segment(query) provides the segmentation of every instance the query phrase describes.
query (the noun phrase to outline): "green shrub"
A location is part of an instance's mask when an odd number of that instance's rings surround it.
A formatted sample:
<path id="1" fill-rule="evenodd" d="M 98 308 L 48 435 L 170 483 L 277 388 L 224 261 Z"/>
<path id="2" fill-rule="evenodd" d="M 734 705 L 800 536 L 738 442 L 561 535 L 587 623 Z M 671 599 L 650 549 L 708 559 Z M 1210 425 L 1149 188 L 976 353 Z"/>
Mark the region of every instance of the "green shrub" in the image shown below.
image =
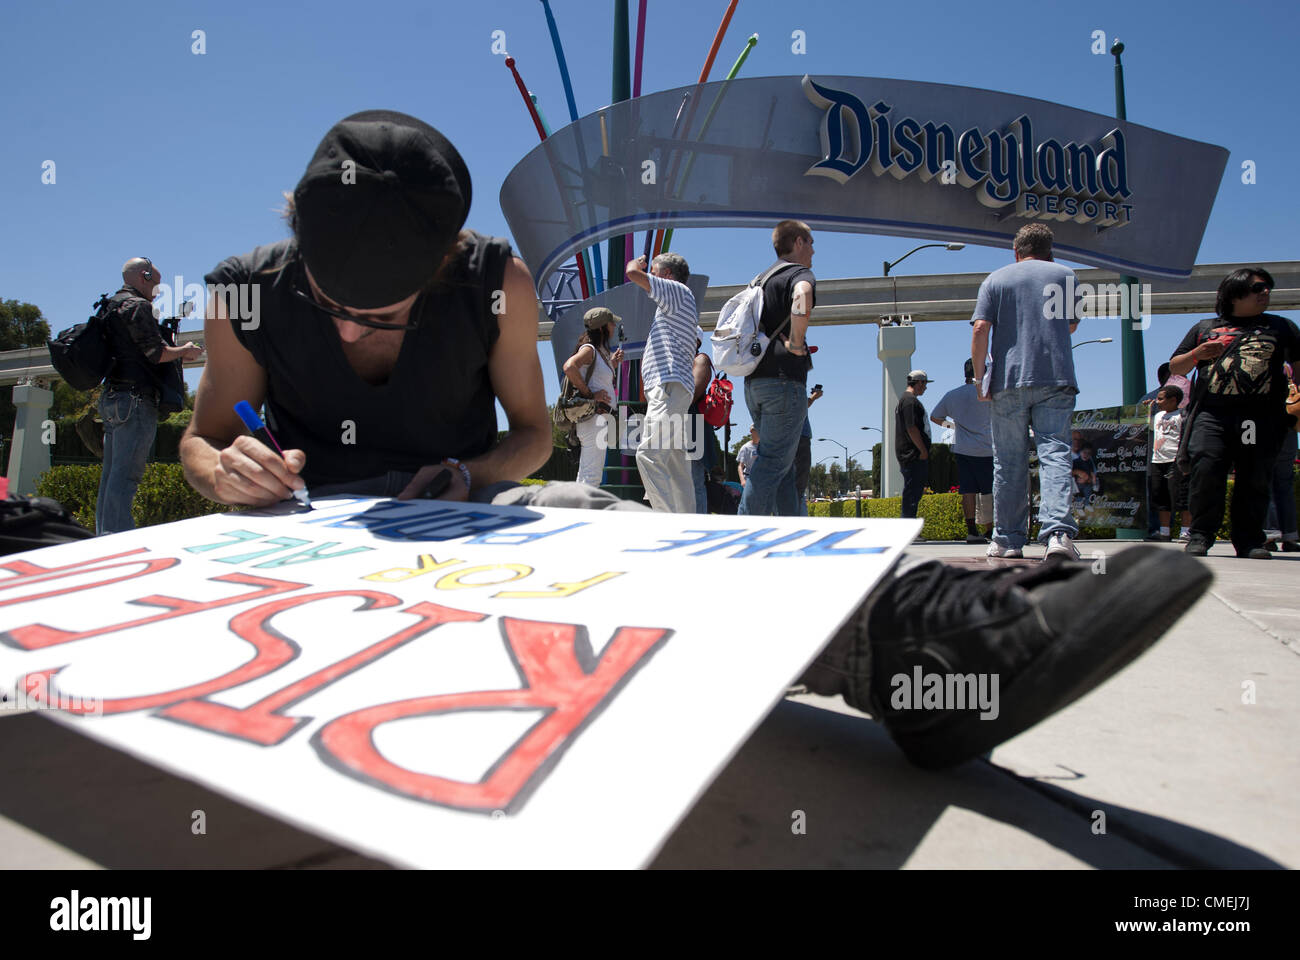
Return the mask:
<path id="1" fill-rule="evenodd" d="M 186 482 L 180 465 L 172 463 L 151 463 L 146 466 L 132 506 L 132 514 L 137 528 L 215 513 L 230 511 L 234 508 L 205 499 Z M 55 466 L 40 476 L 36 483 L 36 494 L 57 500 L 74 513 L 78 522 L 92 530 L 95 526 L 95 513 L 101 469 L 99 465 L 73 466 Z"/>

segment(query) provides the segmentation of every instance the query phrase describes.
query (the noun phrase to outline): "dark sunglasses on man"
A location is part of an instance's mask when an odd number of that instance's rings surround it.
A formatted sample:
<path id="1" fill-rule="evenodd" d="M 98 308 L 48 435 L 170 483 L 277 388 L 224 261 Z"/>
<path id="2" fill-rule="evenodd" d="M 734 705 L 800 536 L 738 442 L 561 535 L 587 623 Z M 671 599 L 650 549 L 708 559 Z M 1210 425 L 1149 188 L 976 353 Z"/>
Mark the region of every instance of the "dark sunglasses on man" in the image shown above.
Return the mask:
<path id="1" fill-rule="evenodd" d="M 307 287 L 304 269 L 300 266 L 295 274 L 291 287 L 291 292 L 294 297 L 305 302 L 317 310 L 335 318 L 378 330 L 395 331 L 408 331 L 418 329 L 418 323 L 399 324 L 379 321 L 349 313 L 342 309 L 321 303 L 310 291 Z"/>
<path id="2" fill-rule="evenodd" d="M 1271 291 L 1272 287 L 1264 281 L 1257 281 L 1249 286 L 1249 291 L 1254 294 L 1258 294 Z"/>

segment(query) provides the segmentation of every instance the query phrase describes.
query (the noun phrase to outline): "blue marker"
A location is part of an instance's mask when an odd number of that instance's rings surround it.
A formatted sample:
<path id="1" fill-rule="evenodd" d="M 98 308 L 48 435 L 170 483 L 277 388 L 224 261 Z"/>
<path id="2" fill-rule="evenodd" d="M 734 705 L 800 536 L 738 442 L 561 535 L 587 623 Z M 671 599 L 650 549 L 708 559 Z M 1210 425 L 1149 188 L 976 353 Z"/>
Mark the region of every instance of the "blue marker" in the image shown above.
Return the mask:
<path id="1" fill-rule="evenodd" d="M 252 406 L 247 401 L 240 401 L 234 406 L 234 410 L 254 436 L 266 445 L 274 449 L 284 458 L 284 452 Z M 306 507 L 311 508 L 310 499 L 306 487 L 292 491 L 293 497 Z"/>

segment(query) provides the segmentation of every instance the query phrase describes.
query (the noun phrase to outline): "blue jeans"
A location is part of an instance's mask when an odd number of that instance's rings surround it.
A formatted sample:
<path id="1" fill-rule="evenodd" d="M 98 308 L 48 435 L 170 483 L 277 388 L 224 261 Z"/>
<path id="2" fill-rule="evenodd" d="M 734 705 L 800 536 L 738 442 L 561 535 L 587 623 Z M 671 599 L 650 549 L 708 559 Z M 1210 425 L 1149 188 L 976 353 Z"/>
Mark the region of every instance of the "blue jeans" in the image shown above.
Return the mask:
<path id="1" fill-rule="evenodd" d="M 1070 424 L 1075 402 L 1075 394 L 1067 387 L 1036 387 L 1011 388 L 994 394 L 992 402 L 992 427 L 994 454 L 994 525 L 993 542 L 1003 547 L 1021 548 L 1026 544 L 1029 525 L 1028 453 L 1028 429 L 1032 423 L 1039 462 L 1040 492 L 1040 541 L 1046 543 L 1054 532 L 1076 537 L 1078 531 L 1071 513 L 1072 498 Z"/>
<path id="2" fill-rule="evenodd" d="M 807 403 L 803 382 L 771 377 L 750 378 L 745 381 L 746 404 L 759 434 L 758 454 L 749 472 L 738 510 L 739 515 L 780 516 L 799 516 L 795 472 L 795 456 L 801 431 L 807 416 Z"/>
<path id="3" fill-rule="evenodd" d="M 709 513 L 706 486 L 707 476 L 714 466 L 713 439 L 709 434 L 710 428 L 703 424 L 702 417 L 695 415 L 692 420 L 695 436 L 696 450 L 702 448 L 703 455 L 692 462 L 692 473 L 695 495 L 695 513 L 705 514 Z"/>
<path id="4" fill-rule="evenodd" d="M 920 500 L 923 496 L 925 484 L 928 477 L 929 461 L 917 459 L 905 464 L 900 464 L 900 468 L 904 482 L 901 500 L 901 517 L 906 518 L 916 518 Z"/>
<path id="5" fill-rule="evenodd" d="M 96 535 L 102 535 L 131 530 L 134 526 L 131 509 L 135 493 L 145 468 L 149 452 L 155 437 L 159 411 L 154 402 L 127 391 L 105 387 L 97 405 L 104 425 L 103 464 L 96 508 Z"/>

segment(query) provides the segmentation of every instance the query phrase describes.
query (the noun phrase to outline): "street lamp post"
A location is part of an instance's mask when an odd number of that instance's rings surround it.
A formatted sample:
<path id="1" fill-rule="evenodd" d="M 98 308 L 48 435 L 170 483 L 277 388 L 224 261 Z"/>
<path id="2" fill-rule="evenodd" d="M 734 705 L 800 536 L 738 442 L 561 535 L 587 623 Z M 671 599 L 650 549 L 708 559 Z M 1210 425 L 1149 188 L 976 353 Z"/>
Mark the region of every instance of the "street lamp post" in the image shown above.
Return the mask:
<path id="1" fill-rule="evenodd" d="M 845 469 L 850 488 L 852 485 L 852 479 L 849 470 L 849 455 L 847 447 L 837 441 L 832 440 L 828 438 L 817 438 L 818 442 L 831 442 L 840 447 L 844 451 Z"/>
<path id="2" fill-rule="evenodd" d="M 883 276 L 889 276 L 892 268 L 919 250 L 934 247 L 942 247 L 948 250 L 953 251 L 964 249 L 965 244 L 958 242 L 951 242 L 949 243 L 931 243 L 923 244 L 911 250 L 895 261 L 883 261 Z"/>

